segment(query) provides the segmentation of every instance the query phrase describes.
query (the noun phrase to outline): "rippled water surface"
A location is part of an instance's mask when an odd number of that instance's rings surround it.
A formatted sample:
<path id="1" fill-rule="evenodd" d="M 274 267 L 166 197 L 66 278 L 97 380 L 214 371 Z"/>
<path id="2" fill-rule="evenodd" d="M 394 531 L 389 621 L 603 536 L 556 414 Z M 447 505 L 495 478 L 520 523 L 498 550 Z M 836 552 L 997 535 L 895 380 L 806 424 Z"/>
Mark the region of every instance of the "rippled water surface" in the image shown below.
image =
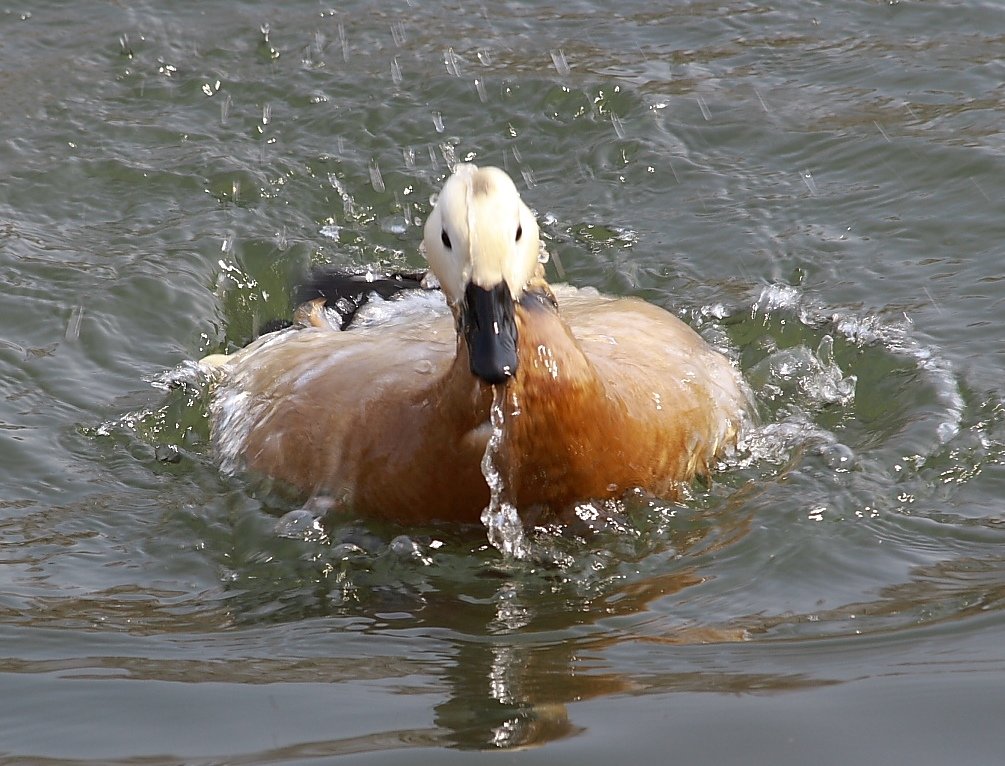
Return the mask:
<path id="1" fill-rule="evenodd" d="M 1005 131 L 1005 6 L 994 2 L 618 2 L 353 3 L 30 2 L 0 9 L 0 650 L 0 763 L 317 764 L 346 756 L 374 763 L 473 762 L 508 748 L 507 761 L 607 763 L 613 758 L 701 763 L 999 763 L 1005 689 L 1005 343 Z M 419 268 L 420 223 L 451 162 L 468 159 L 507 167 L 543 223 L 553 280 L 644 298 L 676 312 L 737 361 L 755 393 L 761 422 L 713 483 L 678 505 L 633 499 L 571 529 L 529 532 L 525 560 L 505 559 L 478 529 L 401 528 L 341 520 L 319 527 L 220 471 L 209 447 L 205 388 L 166 389 L 163 382 L 203 354 L 238 349 L 268 320 L 289 314 L 289 289 L 309 265 Z"/>

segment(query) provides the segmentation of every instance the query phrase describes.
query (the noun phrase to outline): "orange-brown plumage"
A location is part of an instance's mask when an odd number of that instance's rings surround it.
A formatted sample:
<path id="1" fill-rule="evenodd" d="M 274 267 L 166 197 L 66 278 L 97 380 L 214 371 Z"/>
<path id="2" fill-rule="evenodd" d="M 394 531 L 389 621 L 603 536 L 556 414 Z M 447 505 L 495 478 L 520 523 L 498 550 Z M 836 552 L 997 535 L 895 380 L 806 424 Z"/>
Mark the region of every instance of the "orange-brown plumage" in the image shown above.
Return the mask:
<path id="1" fill-rule="evenodd" d="M 521 365 L 508 393 L 520 414 L 507 417 L 504 453 L 518 505 L 561 509 L 578 500 L 618 497 L 635 487 L 662 497 L 674 495 L 680 483 L 707 472 L 713 458 L 735 441 L 747 399 L 728 361 L 711 350 L 690 328 L 661 310 L 639 301 L 598 297 L 571 298 L 554 310 L 543 300 L 526 301 L 529 308 L 518 312 Z M 696 377 L 709 374 L 720 376 L 719 382 Z"/>
<path id="2" fill-rule="evenodd" d="M 562 511 L 579 501 L 617 497 L 636 487 L 660 496 L 674 495 L 680 483 L 707 472 L 716 456 L 734 443 L 749 405 L 744 386 L 732 364 L 674 316 L 646 302 L 545 285 L 537 262 L 537 226 L 502 171 L 461 166 L 445 188 L 426 228 L 425 250 L 441 281 L 451 314 L 429 293 L 403 296 L 400 308 L 385 321 L 338 331 L 321 324 L 267 335 L 236 355 L 205 360 L 222 373 L 212 406 L 214 438 L 226 469 L 248 468 L 306 495 L 326 496 L 350 513 L 413 523 L 435 520 L 477 522 L 490 494 L 479 467 L 488 441 L 492 387 L 471 372 L 486 369 L 505 386 L 504 436 L 499 459 L 507 493 L 519 509 Z M 467 302 L 472 284 L 495 291 L 493 301 L 510 301 L 517 365 L 505 354 L 481 358 L 485 348 L 506 334 L 506 317 L 472 317 Z M 500 214 L 486 221 L 495 194 L 516 219 Z"/>

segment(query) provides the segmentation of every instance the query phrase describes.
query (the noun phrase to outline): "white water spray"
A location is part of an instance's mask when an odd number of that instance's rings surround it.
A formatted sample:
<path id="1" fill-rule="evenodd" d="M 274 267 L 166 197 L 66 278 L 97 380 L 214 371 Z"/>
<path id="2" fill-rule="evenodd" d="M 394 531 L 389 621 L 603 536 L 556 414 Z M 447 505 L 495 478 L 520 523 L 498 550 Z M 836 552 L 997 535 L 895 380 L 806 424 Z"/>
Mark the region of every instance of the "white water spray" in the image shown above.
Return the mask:
<path id="1" fill-rule="evenodd" d="M 505 386 L 495 385 L 493 389 L 493 401 L 490 413 L 490 419 L 492 430 L 481 464 L 481 470 L 490 490 L 490 502 L 481 515 L 481 521 L 486 526 L 489 542 L 506 556 L 523 560 L 528 554 L 521 521 L 515 506 L 504 500 L 504 481 L 497 465 L 497 461 L 503 438 L 505 390 Z"/>

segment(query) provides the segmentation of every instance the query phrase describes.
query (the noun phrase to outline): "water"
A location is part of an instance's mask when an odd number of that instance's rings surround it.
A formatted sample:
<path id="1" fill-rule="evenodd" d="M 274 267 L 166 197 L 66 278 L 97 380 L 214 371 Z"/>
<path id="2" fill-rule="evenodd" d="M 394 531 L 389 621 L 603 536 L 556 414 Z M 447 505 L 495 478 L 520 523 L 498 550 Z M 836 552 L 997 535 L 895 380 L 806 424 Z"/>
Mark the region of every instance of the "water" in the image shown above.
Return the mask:
<path id="1" fill-rule="evenodd" d="M 676 3 L 662 10 L 645 3 L 508 3 L 406 5 L 71 3 L 42 1 L 0 10 L 0 280 L 0 505 L 0 759 L 7 763 L 326 763 L 341 757 L 375 763 L 498 761 L 599 763 L 622 757 L 708 763 L 998 763 L 1003 695 L 1005 428 L 1002 276 L 1005 186 L 1001 46 L 1005 10 L 998 3 Z M 480 530 L 393 527 L 347 520 L 316 528 L 322 509 L 291 506 L 220 470 L 209 449 L 206 394 L 190 362 L 244 345 L 267 320 L 289 313 L 289 287 L 307 264 L 413 268 L 429 199 L 455 159 L 504 165 L 542 221 L 551 278 L 654 301 L 683 317 L 740 364 L 757 397 L 760 424 L 710 483 L 676 505 L 636 496 L 602 509 L 584 505 L 570 529 L 529 529 L 524 560 L 505 559 Z"/>
<path id="2" fill-rule="evenodd" d="M 493 389 L 493 400 L 490 412 L 491 434 L 488 440 L 481 464 L 481 470 L 490 491 L 490 502 L 481 515 L 481 520 L 486 528 L 489 541 L 506 556 L 518 559 L 526 558 L 528 554 L 525 543 L 522 525 L 518 510 L 506 497 L 507 486 L 500 465 L 501 456 L 500 452 L 504 435 L 505 421 L 506 391 L 505 387 L 496 385 Z"/>

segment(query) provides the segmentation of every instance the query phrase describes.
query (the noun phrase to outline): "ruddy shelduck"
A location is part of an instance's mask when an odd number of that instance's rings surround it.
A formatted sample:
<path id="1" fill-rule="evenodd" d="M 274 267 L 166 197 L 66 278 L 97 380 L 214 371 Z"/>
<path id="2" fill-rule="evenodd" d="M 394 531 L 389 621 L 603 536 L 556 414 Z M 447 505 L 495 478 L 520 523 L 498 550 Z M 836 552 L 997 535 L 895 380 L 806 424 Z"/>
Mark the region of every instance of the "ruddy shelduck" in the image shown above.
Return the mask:
<path id="1" fill-rule="evenodd" d="M 750 407 L 745 385 L 735 367 L 683 322 L 665 310 L 642 301 L 549 284 L 544 280 L 538 224 L 508 175 L 498 168 L 459 164 L 445 183 L 425 225 L 423 247 L 431 270 L 443 291 L 416 290 L 380 304 L 379 318 L 362 316 L 344 331 L 320 320 L 316 304 L 293 327 L 265 335 L 234 355 L 208 357 L 202 362 L 219 380 L 211 405 L 214 441 L 226 470 L 246 469 L 306 496 L 321 498 L 346 513 L 412 523 L 440 520 L 476 523 L 491 496 L 480 466 L 491 431 L 490 416 L 494 389 L 498 389 L 504 418 L 497 460 L 506 494 L 522 513 L 563 512 L 584 501 L 617 498 L 635 489 L 669 498 L 696 475 L 707 475 L 720 455 L 735 444 Z"/>

